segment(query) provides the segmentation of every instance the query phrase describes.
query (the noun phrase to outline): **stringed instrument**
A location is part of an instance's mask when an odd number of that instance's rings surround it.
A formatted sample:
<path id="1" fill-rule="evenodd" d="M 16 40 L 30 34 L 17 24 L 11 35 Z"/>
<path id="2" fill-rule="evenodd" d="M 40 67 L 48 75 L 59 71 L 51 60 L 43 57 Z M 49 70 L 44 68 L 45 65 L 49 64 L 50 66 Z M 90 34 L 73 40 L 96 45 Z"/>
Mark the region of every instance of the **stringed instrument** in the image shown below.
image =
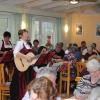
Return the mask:
<path id="1" fill-rule="evenodd" d="M 23 58 L 16 56 L 16 58 L 14 58 L 15 64 L 17 69 L 22 72 L 26 71 L 31 65 L 33 65 L 37 66 L 43 64 L 49 63 L 49 62 L 52 58 L 55 53 L 55 52 L 50 53 L 52 52 L 50 52 L 46 53 L 48 52 L 41 54 L 40 54 L 36 56 L 32 53 L 25 54 L 27 55 L 25 56 L 29 57 L 34 59 L 30 62 Z"/>
<path id="2" fill-rule="evenodd" d="M 14 59 L 16 67 L 20 72 L 23 72 L 27 70 L 30 66 L 35 64 L 38 58 L 38 56 L 36 56 L 32 53 L 28 53 L 27 55 L 26 53 L 26 56 L 32 58 L 32 61 L 30 62 L 25 59 L 18 56 L 17 55 Z"/>

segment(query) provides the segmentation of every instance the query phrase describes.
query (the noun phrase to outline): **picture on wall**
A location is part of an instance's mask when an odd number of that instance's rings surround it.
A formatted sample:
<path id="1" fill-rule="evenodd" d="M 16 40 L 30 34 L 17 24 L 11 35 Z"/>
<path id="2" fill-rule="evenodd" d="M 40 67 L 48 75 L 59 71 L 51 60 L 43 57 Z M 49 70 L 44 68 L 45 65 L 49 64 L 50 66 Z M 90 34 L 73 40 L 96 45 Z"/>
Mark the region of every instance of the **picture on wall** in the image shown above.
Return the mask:
<path id="1" fill-rule="evenodd" d="M 82 35 L 83 33 L 83 28 L 81 23 L 77 23 L 79 24 L 76 24 L 76 35 Z"/>
<path id="2" fill-rule="evenodd" d="M 96 36 L 100 36 L 100 24 L 97 24 L 96 29 Z"/>

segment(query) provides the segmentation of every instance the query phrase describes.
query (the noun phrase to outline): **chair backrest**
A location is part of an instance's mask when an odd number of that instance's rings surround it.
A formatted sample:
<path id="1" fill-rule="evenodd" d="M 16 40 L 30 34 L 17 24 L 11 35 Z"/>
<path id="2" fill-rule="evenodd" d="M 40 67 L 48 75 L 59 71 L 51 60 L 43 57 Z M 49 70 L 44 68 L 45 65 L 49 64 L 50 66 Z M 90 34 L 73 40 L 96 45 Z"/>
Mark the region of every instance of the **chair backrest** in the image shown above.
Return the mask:
<path id="1" fill-rule="evenodd" d="M 0 64 L 0 83 L 5 83 L 4 72 L 4 64 Z"/>
<path id="2" fill-rule="evenodd" d="M 60 96 L 62 92 L 61 93 L 62 89 L 62 85 L 64 85 L 64 90 L 68 89 L 67 90 L 67 96 L 69 96 L 70 90 L 70 83 L 71 79 L 70 74 L 70 63 L 67 63 L 65 66 L 66 69 L 62 72 L 60 72 L 60 87 L 59 85 L 60 89 L 59 87 L 60 92 Z M 64 83 L 67 82 L 67 86 L 66 88 L 66 84 L 63 84 L 62 83 L 64 80 Z"/>
<path id="3" fill-rule="evenodd" d="M 77 77 L 80 77 L 80 73 L 84 70 L 82 69 L 85 69 L 85 62 L 76 62 L 77 73 Z"/>
<path id="4" fill-rule="evenodd" d="M 64 66 L 66 66 L 66 70 L 65 70 L 62 72 L 60 72 L 60 77 L 68 77 L 66 79 L 70 80 L 70 63 L 69 63 Z"/>

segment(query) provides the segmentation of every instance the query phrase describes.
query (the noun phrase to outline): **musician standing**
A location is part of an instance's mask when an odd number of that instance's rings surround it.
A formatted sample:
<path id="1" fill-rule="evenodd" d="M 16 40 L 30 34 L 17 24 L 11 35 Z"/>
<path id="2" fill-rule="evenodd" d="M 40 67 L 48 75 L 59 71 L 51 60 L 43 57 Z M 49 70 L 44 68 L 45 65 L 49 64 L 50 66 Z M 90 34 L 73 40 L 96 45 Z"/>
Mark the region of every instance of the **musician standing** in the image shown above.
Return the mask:
<path id="1" fill-rule="evenodd" d="M 7 31 L 6 30 L 3 34 L 3 39 L 0 44 L 0 56 L 1 58 L 3 54 L 7 51 L 12 50 L 12 44 L 10 40 L 11 36 L 11 33 Z"/>
<path id="2" fill-rule="evenodd" d="M 17 67 L 15 67 L 15 69 L 12 80 L 10 88 L 11 100 L 22 100 L 22 98 L 24 95 L 26 91 L 26 87 L 29 82 L 33 79 L 32 72 L 33 70 L 32 69 L 34 68 L 30 67 L 25 71 L 23 72 L 18 71 Z M 28 37 L 29 39 L 28 32 L 26 29 L 21 29 L 23 30 L 19 30 L 18 35 L 20 40 L 18 41 L 14 49 L 14 53 L 13 51 L 14 54 L 14 58 L 19 57 L 23 58 L 29 61 L 31 60 L 31 58 L 26 56 L 27 53 L 29 53 L 31 48 L 30 47 L 27 43 Z"/>
<path id="3" fill-rule="evenodd" d="M 3 39 L 0 44 L 0 63 L 4 63 L 4 71 L 5 81 L 8 81 L 9 80 L 9 76 L 8 73 L 10 69 L 11 69 L 13 68 L 9 65 L 13 62 L 12 61 L 11 59 L 13 59 L 13 53 L 9 51 L 11 51 L 13 49 L 11 41 L 10 42 L 11 37 L 11 33 L 7 31 L 6 30 L 3 34 Z"/>

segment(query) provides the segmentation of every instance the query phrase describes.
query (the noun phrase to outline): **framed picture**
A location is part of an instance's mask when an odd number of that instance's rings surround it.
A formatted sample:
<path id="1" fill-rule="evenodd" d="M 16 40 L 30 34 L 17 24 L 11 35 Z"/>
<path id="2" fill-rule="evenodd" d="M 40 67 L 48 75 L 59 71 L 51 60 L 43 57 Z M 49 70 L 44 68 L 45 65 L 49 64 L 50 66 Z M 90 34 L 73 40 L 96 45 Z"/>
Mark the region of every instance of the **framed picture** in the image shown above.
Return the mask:
<path id="1" fill-rule="evenodd" d="M 76 24 L 76 35 L 83 35 L 83 27 L 81 23 L 77 23 L 79 24 Z"/>
<path id="2" fill-rule="evenodd" d="M 96 36 L 100 36 L 100 24 L 97 24 L 96 29 Z"/>

